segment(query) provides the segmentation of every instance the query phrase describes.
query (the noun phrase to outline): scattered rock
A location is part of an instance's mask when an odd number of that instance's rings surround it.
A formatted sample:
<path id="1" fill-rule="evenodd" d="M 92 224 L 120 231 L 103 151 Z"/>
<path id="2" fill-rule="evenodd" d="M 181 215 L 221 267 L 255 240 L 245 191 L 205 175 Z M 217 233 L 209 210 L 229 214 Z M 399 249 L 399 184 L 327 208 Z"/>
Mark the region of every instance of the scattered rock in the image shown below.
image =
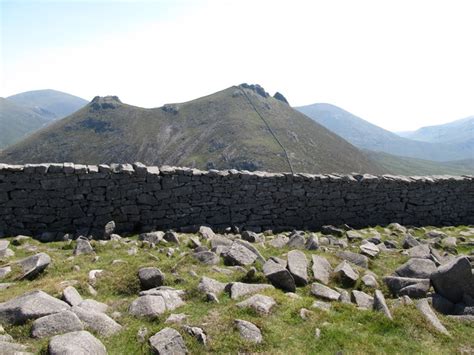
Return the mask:
<path id="1" fill-rule="evenodd" d="M 337 228 L 333 226 L 329 225 L 326 225 L 321 227 L 321 233 L 325 235 L 333 235 L 339 237 L 343 237 L 345 233 L 345 232 L 343 229 Z"/>
<path id="2" fill-rule="evenodd" d="M 264 239 L 261 237 L 256 233 L 251 231 L 243 231 L 241 235 L 241 237 L 242 239 L 251 243 L 258 243 L 263 241 Z"/>
<path id="3" fill-rule="evenodd" d="M 182 313 L 178 314 L 171 314 L 165 321 L 165 323 L 174 323 L 178 324 L 182 323 L 186 320 L 188 316 L 186 314 Z"/>
<path id="4" fill-rule="evenodd" d="M 246 340 L 255 343 L 261 343 L 263 340 L 261 332 L 259 328 L 252 323 L 244 320 L 237 319 L 234 321 L 235 325 L 239 332 L 241 337 Z"/>
<path id="5" fill-rule="evenodd" d="M 256 294 L 245 300 L 237 304 L 237 307 L 242 308 L 251 308 L 261 315 L 265 315 L 269 314 L 272 308 L 276 303 L 272 297 Z"/>
<path id="6" fill-rule="evenodd" d="M 386 284 L 393 295 L 398 297 L 406 295 L 412 298 L 425 298 L 430 286 L 430 279 L 424 279 L 408 278 L 392 276 L 388 276 L 383 278 L 383 280 Z"/>
<path id="7" fill-rule="evenodd" d="M 215 238 L 215 234 L 211 228 L 206 226 L 201 226 L 199 229 L 198 233 L 203 239 L 208 240 L 213 238 L 214 236 Z"/>
<path id="8" fill-rule="evenodd" d="M 337 256 L 345 260 L 363 268 L 367 269 L 369 260 L 366 256 L 348 251 L 342 251 L 337 253 Z"/>
<path id="9" fill-rule="evenodd" d="M 162 286 L 164 282 L 165 277 L 161 270 L 155 267 L 144 267 L 139 269 L 138 276 L 142 290 L 146 290 L 157 287 Z"/>
<path id="10" fill-rule="evenodd" d="M 102 336 L 107 337 L 119 332 L 123 328 L 118 323 L 104 313 L 89 309 L 86 309 L 79 306 L 74 306 L 71 310 L 75 313 L 88 329 L 90 329 Z"/>
<path id="11" fill-rule="evenodd" d="M 332 306 L 331 303 L 327 302 L 319 301 L 314 301 L 311 307 L 314 308 L 316 308 L 327 312 L 328 310 L 329 312 Z"/>
<path id="12" fill-rule="evenodd" d="M 88 310 L 93 310 L 99 312 L 104 313 L 108 310 L 108 305 L 104 303 L 96 301 L 92 299 L 86 299 L 79 303 L 78 306 Z"/>
<path id="13" fill-rule="evenodd" d="M 331 301 L 335 301 L 339 300 L 340 296 L 340 293 L 322 284 L 318 283 L 313 283 L 311 286 L 311 294 L 312 294 L 317 297 Z"/>
<path id="14" fill-rule="evenodd" d="M 185 325 L 183 328 L 188 334 L 194 337 L 197 341 L 205 346 L 207 345 L 207 337 L 202 328 L 197 327 L 193 327 Z"/>
<path id="15" fill-rule="evenodd" d="M 219 256 L 213 252 L 211 251 L 201 251 L 193 254 L 194 258 L 207 265 L 215 265 L 219 263 Z"/>
<path id="16" fill-rule="evenodd" d="M 263 266 L 263 272 L 266 278 L 276 287 L 288 292 L 293 292 L 296 290 L 295 281 L 293 277 L 289 271 L 284 266 L 277 262 L 276 262 L 274 258 L 270 258 Z"/>
<path id="17" fill-rule="evenodd" d="M 375 290 L 375 292 L 373 302 L 373 309 L 377 311 L 381 312 L 390 319 L 392 320 L 393 319 L 390 311 L 386 303 L 385 298 L 383 294 L 380 290 Z"/>
<path id="18" fill-rule="evenodd" d="M 88 332 L 83 330 L 81 331 L 72 332 L 52 337 L 49 343 L 48 350 L 50 355 L 84 355 L 88 354 L 101 355 L 106 355 L 107 353 L 105 346 L 96 338 Z"/>
<path id="19" fill-rule="evenodd" d="M 163 235 L 163 239 L 170 243 L 179 245 L 180 243 L 179 238 L 176 232 L 172 231 L 168 231 Z"/>
<path id="20" fill-rule="evenodd" d="M 367 256 L 371 257 L 375 257 L 380 253 L 380 249 L 374 244 L 370 242 L 366 242 L 365 244 L 360 245 L 360 247 L 361 253 Z"/>
<path id="21" fill-rule="evenodd" d="M 163 355 L 174 355 L 187 354 L 188 352 L 186 346 L 182 337 L 179 332 L 174 329 L 168 327 L 163 329 L 151 337 L 150 336 L 149 342 L 151 347 L 154 354 Z"/>
<path id="22" fill-rule="evenodd" d="M 235 282 L 227 285 L 226 288 L 230 294 L 231 298 L 233 299 L 237 299 L 241 297 L 259 292 L 269 288 L 273 288 L 273 286 L 266 284 L 248 284 L 239 282 Z"/>
<path id="23" fill-rule="evenodd" d="M 62 334 L 70 332 L 83 330 L 84 326 L 76 314 L 68 310 L 56 313 L 36 319 L 32 325 L 31 333 L 34 338 L 41 338 L 48 337 L 53 335 Z"/>
<path id="24" fill-rule="evenodd" d="M 107 223 L 104 228 L 104 239 L 110 239 L 111 236 L 115 231 L 116 226 L 114 221 L 111 221 Z"/>
<path id="25" fill-rule="evenodd" d="M 87 239 L 83 237 L 79 237 L 76 242 L 76 245 L 73 252 L 73 255 L 78 256 L 78 255 L 89 254 L 94 253 L 94 250 L 88 239 Z"/>
<path id="26" fill-rule="evenodd" d="M 308 238 L 305 244 L 305 249 L 310 250 L 315 250 L 319 249 L 319 240 L 317 235 L 313 234 L 311 234 Z"/>
<path id="27" fill-rule="evenodd" d="M 31 354 L 25 351 L 27 351 L 27 347 L 23 345 L 16 343 L 4 341 L 0 340 L 0 354 L 5 355 L 27 355 Z"/>
<path id="28" fill-rule="evenodd" d="M 461 301 L 464 293 L 474 298 L 474 277 L 472 273 L 471 266 L 468 258 L 463 256 L 457 258 L 446 264 L 441 266 L 431 274 L 430 278 L 436 292 L 452 302 L 457 303 Z"/>
<path id="29" fill-rule="evenodd" d="M 224 262 L 228 265 L 236 265 L 245 266 L 253 264 L 257 258 L 257 255 L 242 245 L 237 243 L 233 243 L 230 248 L 224 256 Z"/>
<path id="30" fill-rule="evenodd" d="M 308 284 L 309 280 L 308 273 L 307 274 L 308 262 L 306 256 L 303 252 L 297 250 L 293 250 L 288 253 L 288 263 L 287 268 L 293 277 L 294 281 L 297 286 L 304 286 Z"/>
<path id="31" fill-rule="evenodd" d="M 443 326 L 434 312 L 429 305 L 427 299 L 420 299 L 416 304 L 416 306 L 420 311 L 428 322 L 439 332 L 449 336 L 450 335 L 446 328 Z"/>
<path id="32" fill-rule="evenodd" d="M 404 239 L 403 242 L 402 247 L 405 249 L 407 249 L 421 245 L 419 241 L 414 238 L 411 234 L 407 234 Z"/>
<path id="33" fill-rule="evenodd" d="M 312 255 L 312 260 L 313 264 L 312 268 L 313 274 L 315 280 L 324 284 L 328 284 L 330 275 L 332 272 L 332 268 L 329 262 L 324 257 L 316 255 Z"/>
<path id="34" fill-rule="evenodd" d="M 339 264 L 334 270 L 334 274 L 339 281 L 346 287 L 353 287 L 356 283 L 359 277 L 358 273 L 352 268 L 348 262 L 344 260 L 344 261 Z"/>
<path id="35" fill-rule="evenodd" d="M 154 231 L 156 232 L 143 233 L 138 236 L 138 240 L 150 243 L 155 245 L 159 243 L 162 239 L 163 241 L 164 233 L 165 232 L 159 231 Z"/>
<path id="36" fill-rule="evenodd" d="M 69 309 L 70 307 L 68 304 L 58 299 L 53 297 L 42 291 L 32 291 L 3 303 L 0 303 L 0 324 L 22 324 L 31 319 L 35 319 Z"/>
<path id="37" fill-rule="evenodd" d="M 204 293 L 212 293 L 218 295 L 222 293 L 225 290 L 226 284 L 204 276 L 201 279 L 198 286 L 198 290 Z"/>
<path id="38" fill-rule="evenodd" d="M 395 274 L 401 277 L 414 278 L 429 279 L 431 274 L 436 270 L 436 266 L 434 262 L 428 259 L 412 258 L 405 263 L 396 270 L 395 269 Z"/>
<path id="39" fill-rule="evenodd" d="M 373 307 L 374 302 L 374 298 L 364 292 L 356 290 L 351 291 L 352 301 L 357 304 L 358 307 L 365 309 L 372 309 Z"/>
<path id="40" fill-rule="evenodd" d="M 48 267 L 51 262 L 51 259 L 49 255 L 45 253 L 38 253 L 38 254 L 28 257 L 18 262 L 22 268 L 23 274 L 20 279 L 27 279 L 31 280 L 35 278 L 40 274 Z"/>
<path id="41" fill-rule="evenodd" d="M 366 287 L 372 288 L 376 288 L 379 286 L 377 281 L 374 275 L 372 274 L 366 273 L 361 279 L 361 280 Z"/>
<path id="42" fill-rule="evenodd" d="M 0 269 L 0 279 L 2 279 L 6 277 L 12 270 L 10 266 L 6 266 L 1 268 Z"/>
<path id="43" fill-rule="evenodd" d="M 306 243 L 304 235 L 299 233 L 293 233 L 295 234 L 290 235 L 289 239 L 286 245 L 289 248 L 303 249 L 305 247 L 305 243 Z"/>
<path id="44" fill-rule="evenodd" d="M 269 245 L 275 248 L 282 248 L 286 245 L 288 244 L 289 238 L 283 235 L 278 235 L 278 236 L 268 242 Z"/>
<path id="45" fill-rule="evenodd" d="M 79 305 L 83 300 L 81 296 L 76 289 L 72 286 L 67 286 L 63 291 L 62 296 L 63 300 L 69 304 L 69 305 L 74 306 Z"/>

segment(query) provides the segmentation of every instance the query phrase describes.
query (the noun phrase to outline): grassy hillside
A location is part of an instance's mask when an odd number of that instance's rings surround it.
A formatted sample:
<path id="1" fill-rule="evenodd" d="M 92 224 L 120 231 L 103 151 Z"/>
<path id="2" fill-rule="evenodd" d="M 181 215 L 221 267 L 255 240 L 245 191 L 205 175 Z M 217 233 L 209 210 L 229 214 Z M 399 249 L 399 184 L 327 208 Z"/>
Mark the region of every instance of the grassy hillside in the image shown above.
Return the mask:
<path id="1" fill-rule="evenodd" d="M 0 161 L 22 163 L 71 161 L 90 164 L 139 161 L 148 164 L 161 165 L 165 164 L 204 168 L 290 171 L 286 155 L 280 144 L 285 148 L 294 170 L 298 172 L 364 172 L 379 173 L 384 171 L 353 146 L 341 138 L 281 101 L 268 96 L 261 88 L 235 86 L 211 95 L 181 104 L 166 105 L 160 108 L 146 109 L 123 104 L 116 97 L 96 98 L 88 105 L 74 114 L 38 132 L 0 154 Z"/>
<path id="2" fill-rule="evenodd" d="M 474 175 L 474 159 L 470 159 L 447 162 L 438 162 L 412 158 L 400 157 L 385 153 L 366 151 L 369 157 L 375 161 L 380 165 L 393 174 L 406 175 L 441 175 L 445 174 L 454 175 Z"/>
<path id="3" fill-rule="evenodd" d="M 0 98 L 0 150 L 3 148 L 12 144 L 23 138 L 32 132 L 42 127 L 48 123 L 47 119 L 28 108 L 20 106 L 4 98 Z"/>
<path id="4" fill-rule="evenodd" d="M 296 108 L 298 110 L 361 149 L 367 149 L 378 152 L 383 152 L 395 155 L 420 159 L 438 161 L 445 161 L 465 159 L 470 159 L 474 158 L 474 137 L 469 141 L 432 143 L 434 142 L 423 142 L 401 137 L 389 131 L 385 130 L 362 119 L 336 106 L 328 104 L 315 104 Z"/>
<path id="5" fill-rule="evenodd" d="M 6 98 L 20 106 L 29 108 L 38 114 L 50 120 L 56 120 L 67 116 L 86 105 L 88 102 L 82 98 L 62 92 L 48 89 L 49 90 L 40 90 L 24 92 Z"/>

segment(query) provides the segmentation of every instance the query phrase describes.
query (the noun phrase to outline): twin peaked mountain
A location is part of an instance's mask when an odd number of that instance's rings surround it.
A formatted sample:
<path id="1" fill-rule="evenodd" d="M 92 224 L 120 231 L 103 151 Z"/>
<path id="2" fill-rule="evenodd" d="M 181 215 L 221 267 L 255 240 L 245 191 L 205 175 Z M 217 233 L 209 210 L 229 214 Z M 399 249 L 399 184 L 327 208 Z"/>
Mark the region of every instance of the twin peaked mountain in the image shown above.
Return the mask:
<path id="1" fill-rule="evenodd" d="M 290 107 L 282 95 L 269 96 L 260 86 L 242 84 L 186 103 L 170 104 L 159 108 L 147 109 L 124 104 L 116 96 L 96 97 L 86 106 L 69 116 L 49 125 L 0 153 L 0 161 L 7 163 L 32 163 L 72 161 L 76 163 L 95 164 L 139 161 L 151 165 L 172 165 L 194 167 L 202 169 L 234 169 L 280 171 L 290 171 L 312 173 L 332 172 L 347 173 L 351 172 L 382 173 L 383 169 L 351 144 L 301 113 Z"/>

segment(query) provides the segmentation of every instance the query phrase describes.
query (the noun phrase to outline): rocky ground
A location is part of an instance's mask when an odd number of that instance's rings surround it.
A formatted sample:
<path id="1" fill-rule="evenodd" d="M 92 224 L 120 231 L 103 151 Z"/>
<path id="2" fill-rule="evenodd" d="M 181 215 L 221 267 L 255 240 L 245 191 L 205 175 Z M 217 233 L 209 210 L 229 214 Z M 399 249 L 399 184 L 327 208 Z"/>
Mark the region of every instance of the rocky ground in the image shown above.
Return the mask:
<path id="1" fill-rule="evenodd" d="M 105 234 L 108 240 L 91 240 L 81 237 L 72 241 L 67 234 L 61 242 L 41 243 L 27 236 L 0 238 L 0 354 L 36 353 L 47 354 L 156 354 L 261 352 L 270 353 L 424 353 L 429 354 L 474 353 L 474 227 L 464 226 L 440 228 L 408 228 L 393 224 L 385 228 L 380 227 L 357 230 L 327 226 L 319 233 L 297 232 L 274 234 L 270 231 L 260 234 L 250 232 L 219 234 L 204 226 L 195 234 L 153 232 L 125 238 L 113 234 L 113 225 L 109 225 Z"/>

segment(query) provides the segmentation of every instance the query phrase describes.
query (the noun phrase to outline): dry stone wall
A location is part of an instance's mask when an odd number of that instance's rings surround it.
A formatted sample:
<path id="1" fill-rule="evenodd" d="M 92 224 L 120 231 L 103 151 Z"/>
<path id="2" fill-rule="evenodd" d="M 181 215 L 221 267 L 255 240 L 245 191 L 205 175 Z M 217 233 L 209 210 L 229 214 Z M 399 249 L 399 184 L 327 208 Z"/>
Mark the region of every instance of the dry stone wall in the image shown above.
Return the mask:
<path id="1" fill-rule="evenodd" d="M 168 167 L 149 167 L 139 163 L 95 166 L 66 163 L 60 164 L 14 165 L 0 164 L 0 231 L 6 235 L 25 234 L 38 235 L 44 232 L 100 234 L 107 222 L 114 220 L 120 233 L 173 228 L 191 229 L 195 226 L 208 225 L 217 228 L 236 226 L 259 230 L 270 229 L 276 230 L 293 228 L 315 230 L 326 224 L 360 227 L 398 222 L 407 225 L 474 224 L 474 176 L 402 177 L 397 176 L 285 174 L 235 171 L 201 171 L 193 169 Z"/>

